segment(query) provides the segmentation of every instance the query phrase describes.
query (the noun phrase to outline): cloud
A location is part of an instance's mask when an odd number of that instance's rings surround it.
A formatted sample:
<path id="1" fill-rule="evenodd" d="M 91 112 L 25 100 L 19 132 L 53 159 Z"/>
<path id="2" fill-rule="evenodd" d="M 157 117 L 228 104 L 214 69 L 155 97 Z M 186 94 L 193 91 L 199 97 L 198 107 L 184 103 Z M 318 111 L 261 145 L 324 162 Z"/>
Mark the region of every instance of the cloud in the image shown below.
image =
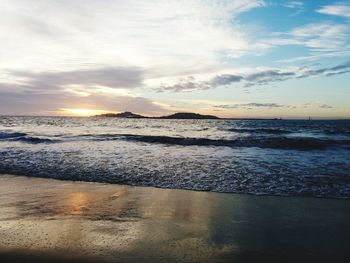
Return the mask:
<path id="1" fill-rule="evenodd" d="M 330 76 L 335 75 L 344 74 L 348 73 L 348 71 L 344 69 L 349 69 L 350 67 L 350 61 L 348 61 L 346 62 L 333 67 L 326 67 L 317 69 L 309 70 L 308 69 L 301 71 L 301 74 L 297 77 L 300 78 L 305 78 L 324 74 L 326 76 Z"/>
<path id="2" fill-rule="evenodd" d="M 329 68 L 328 70 L 333 71 L 341 70 L 350 68 L 350 61 L 349 61 L 347 62 L 346 62 L 342 64 L 338 65 L 334 67 Z"/>
<path id="3" fill-rule="evenodd" d="M 303 61 L 316 61 L 320 59 L 329 58 L 333 58 L 342 57 L 346 56 L 350 54 L 350 50 L 345 50 L 341 51 L 337 51 L 325 52 L 319 53 L 321 52 L 315 52 L 310 55 L 304 56 L 295 57 L 286 59 L 279 60 L 278 62 L 284 62 L 282 63 L 288 62 L 286 63 L 291 63 Z"/>
<path id="4" fill-rule="evenodd" d="M 28 90 L 20 92 L 6 91 L 1 91 L 0 102 L 0 114 L 7 114 L 46 115 L 59 115 L 64 113 L 59 110 L 66 108 L 84 108 L 96 110 L 102 110 L 114 112 L 129 110 L 134 112 L 157 115 L 168 111 L 150 99 L 138 96 L 134 97 L 130 96 L 111 95 L 95 93 L 85 97 L 82 97 L 78 95 L 70 94 L 60 90 L 56 90 L 49 93 L 38 93 L 37 91 Z"/>
<path id="5" fill-rule="evenodd" d="M 347 24 L 340 24 L 328 22 L 323 22 L 321 23 L 317 23 L 307 24 L 300 27 L 295 28 L 288 32 L 276 33 L 277 37 L 261 40 L 260 43 L 265 46 L 271 48 L 271 47 L 292 45 L 297 46 L 303 46 L 308 48 L 313 51 L 323 52 L 338 51 L 348 48 L 350 28 Z"/>
<path id="6" fill-rule="evenodd" d="M 348 73 L 350 73 L 350 70 L 343 70 L 345 71 L 332 72 L 324 74 L 329 77 L 331 76 L 340 75 Z"/>
<path id="7" fill-rule="evenodd" d="M 333 106 L 326 104 L 322 104 L 318 106 L 320 107 L 318 108 L 329 109 L 333 108 Z"/>
<path id="8" fill-rule="evenodd" d="M 225 110 L 232 109 L 244 109 L 248 110 L 257 109 L 265 109 L 284 108 L 293 109 L 301 107 L 302 108 L 308 108 L 312 107 L 314 108 L 329 109 L 333 109 L 334 107 L 330 105 L 326 104 L 318 103 L 305 103 L 301 105 L 291 105 L 275 103 L 259 103 L 254 102 L 250 103 L 243 103 L 229 104 L 215 105 L 212 107 Z"/>
<path id="9" fill-rule="evenodd" d="M 285 77 L 290 77 L 295 75 L 295 72 L 284 72 L 277 70 L 266 70 L 268 71 L 264 71 L 256 73 L 251 74 L 246 76 L 245 79 L 246 80 L 249 82 L 256 82 L 260 83 L 263 82 L 279 81 L 284 80 Z"/>
<path id="10" fill-rule="evenodd" d="M 231 57 L 237 57 L 253 49 L 250 44 L 250 38 L 242 28 L 237 18 L 241 14 L 252 9 L 265 6 L 264 0 L 192 0 L 182 1 L 146 0 L 142 1 L 136 0 L 122 1 L 78 0 L 74 1 L 66 0 L 57 1 L 53 0 L 40 1 L 34 0 L 2 0 L 0 12 L 0 41 L 1 45 L 0 54 L 0 70 L 4 68 L 28 71 L 34 69 L 40 71 L 49 70 L 70 71 L 84 68 L 109 67 L 116 65 L 138 66 L 145 67 L 191 68 L 198 64 L 203 64 L 215 66 L 219 60 L 218 53 L 225 54 Z M 16 62 L 15 58 L 21 58 L 21 63 Z"/>
<path id="11" fill-rule="evenodd" d="M 318 13 L 329 15 L 339 16 L 347 18 L 350 18 L 350 5 L 348 4 L 337 4 L 335 5 L 328 5 L 324 6 L 317 10 Z"/>
<path id="12" fill-rule="evenodd" d="M 167 112 L 165 109 L 151 100 L 140 96 L 131 92 L 133 90 L 142 86 L 144 78 L 144 72 L 141 68 L 127 67 L 116 67 L 112 68 L 104 68 L 57 72 L 36 72 L 12 71 L 10 79 L 14 80 L 19 79 L 10 83 L 0 83 L 0 110 L 1 114 L 59 114 L 59 110 L 63 108 L 86 108 L 113 111 L 123 111 L 127 109 L 142 113 L 154 113 Z"/>
<path id="13" fill-rule="evenodd" d="M 249 87 L 259 85 L 266 85 L 275 82 L 285 81 L 291 79 L 305 78 L 322 75 L 327 76 L 345 74 L 349 72 L 345 69 L 350 69 L 350 61 L 331 67 L 326 67 L 315 69 L 309 69 L 308 67 L 287 69 L 283 70 L 275 69 L 260 71 L 248 74 L 223 74 L 215 76 L 209 80 L 205 81 L 198 81 L 193 77 L 183 78 L 177 83 L 173 85 L 163 85 L 159 88 L 156 88 L 156 91 L 161 92 L 167 91 L 178 92 L 189 92 L 197 90 L 205 90 L 235 84 L 241 84 L 245 87 Z"/>
<path id="14" fill-rule="evenodd" d="M 91 69 L 57 72 L 41 72 L 37 73 L 33 72 L 17 71 L 11 71 L 12 76 L 26 79 L 26 85 L 38 89 L 58 88 L 67 85 L 73 85 L 77 84 L 82 85 L 98 85 L 115 88 L 133 88 L 142 86 L 143 78 L 144 73 L 142 69 L 131 67 L 115 67 L 111 68 L 105 68 Z"/>
<path id="15" fill-rule="evenodd" d="M 286 7 L 294 9 L 297 8 L 302 8 L 304 5 L 304 3 L 300 1 L 289 1 L 283 5 Z"/>
<path id="16" fill-rule="evenodd" d="M 213 78 L 208 84 L 216 87 L 217 86 L 226 85 L 230 84 L 234 82 L 239 82 L 244 79 L 243 78 L 243 77 L 238 75 L 222 74 L 223 75 L 219 75 Z"/>
<path id="17" fill-rule="evenodd" d="M 314 49 L 323 50 L 333 50 L 333 49 L 337 50 L 346 44 L 348 40 L 349 34 L 349 25 L 326 23 L 318 23 L 316 24 L 310 24 L 303 27 L 292 30 L 291 35 L 295 37 L 297 41 L 299 41 L 306 46 Z"/>
<path id="18" fill-rule="evenodd" d="M 244 82 L 246 87 L 254 85 L 261 85 L 276 81 L 281 81 L 292 76 L 296 74 L 293 72 L 283 72 L 279 70 L 268 70 L 255 73 L 243 75 L 232 74 L 224 74 L 218 75 L 214 77 L 208 81 L 196 81 L 193 77 L 187 78 L 192 81 L 186 81 L 187 79 L 185 78 L 175 85 L 165 86 L 164 85 L 156 89 L 159 92 L 167 91 L 180 92 L 188 92 L 196 90 L 205 90 L 221 86 L 225 86 L 230 85 L 236 83 Z"/>
<path id="19" fill-rule="evenodd" d="M 304 4 L 303 2 L 299 1 L 288 1 L 288 2 L 284 4 L 284 8 L 285 7 L 296 10 L 291 16 L 295 16 L 305 11 Z"/>
<path id="20" fill-rule="evenodd" d="M 328 104 L 320 103 L 305 103 L 303 104 L 299 107 L 306 108 L 311 108 L 309 107 L 324 109 L 333 109 L 334 107 Z"/>
<path id="21" fill-rule="evenodd" d="M 282 108 L 286 107 L 288 108 L 291 106 L 287 105 L 283 105 L 276 103 L 258 103 L 252 102 L 254 103 L 235 104 L 231 104 L 217 105 L 213 106 L 216 108 L 227 109 L 236 109 L 241 108 L 245 109 L 262 108 L 272 109 L 273 108 Z"/>

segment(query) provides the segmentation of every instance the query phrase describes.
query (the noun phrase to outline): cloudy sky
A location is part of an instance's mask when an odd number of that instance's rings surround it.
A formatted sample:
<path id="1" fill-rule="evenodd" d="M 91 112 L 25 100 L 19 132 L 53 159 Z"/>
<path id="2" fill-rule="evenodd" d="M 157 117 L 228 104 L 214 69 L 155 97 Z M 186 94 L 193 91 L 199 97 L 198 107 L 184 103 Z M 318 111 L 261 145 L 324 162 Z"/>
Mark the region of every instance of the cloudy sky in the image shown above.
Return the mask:
<path id="1" fill-rule="evenodd" d="M 266 0 L 61 0 L 0 0 L 0 114 L 41 115 L 85 115 L 106 112 L 117 112 L 127 110 L 147 115 L 162 115 L 180 111 L 189 111 L 226 117 L 303 117 L 350 118 L 350 1 L 288 1 Z"/>

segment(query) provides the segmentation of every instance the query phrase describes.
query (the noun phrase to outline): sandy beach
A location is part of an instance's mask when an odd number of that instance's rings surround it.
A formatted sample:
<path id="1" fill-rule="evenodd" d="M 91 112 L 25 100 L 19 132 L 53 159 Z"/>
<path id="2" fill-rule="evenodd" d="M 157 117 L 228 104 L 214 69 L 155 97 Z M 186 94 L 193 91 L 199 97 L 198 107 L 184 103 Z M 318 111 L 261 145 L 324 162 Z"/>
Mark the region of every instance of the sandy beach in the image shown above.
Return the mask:
<path id="1" fill-rule="evenodd" d="M 348 262 L 350 255 L 348 248 L 350 241 L 350 202 L 346 200 L 242 195 L 163 189 L 53 180 L 6 175 L 0 175 L 0 262 L 193 262 Z"/>

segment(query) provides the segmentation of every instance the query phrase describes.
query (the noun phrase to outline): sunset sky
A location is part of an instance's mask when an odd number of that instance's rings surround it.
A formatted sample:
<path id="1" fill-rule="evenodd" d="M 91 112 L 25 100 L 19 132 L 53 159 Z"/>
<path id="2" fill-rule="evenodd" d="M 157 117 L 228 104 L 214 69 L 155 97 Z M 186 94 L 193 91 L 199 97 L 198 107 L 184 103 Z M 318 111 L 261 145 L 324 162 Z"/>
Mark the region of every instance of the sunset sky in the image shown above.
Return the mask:
<path id="1" fill-rule="evenodd" d="M 0 115 L 92 115 L 96 113 L 130 111 L 141 114 L 158 116 L 181 111 L 188 111 L 227 117 L 268 117 L 301 118 L 311 116 L 315 118 L 350 118 L 350 1 L 201 0 L 112 0 L 0 0 Z"/>

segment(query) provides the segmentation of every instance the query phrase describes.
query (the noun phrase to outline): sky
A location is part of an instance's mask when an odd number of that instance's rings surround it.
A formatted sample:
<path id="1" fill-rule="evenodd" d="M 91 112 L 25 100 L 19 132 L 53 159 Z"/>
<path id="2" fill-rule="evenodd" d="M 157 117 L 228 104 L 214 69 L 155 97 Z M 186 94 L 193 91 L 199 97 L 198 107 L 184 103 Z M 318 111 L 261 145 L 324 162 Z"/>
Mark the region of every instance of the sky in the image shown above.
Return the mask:
<path id="1" fill-rule="evenodd" d="M 149 116 L 157 116 L 186 111 L 225 117 L 337 118 L 350 118 L 350 1 L 284 1 L 262 0 L 61 0 L 0 0 L 0 115 L 91 115 L 108 112 L 130 111 Z"/>

